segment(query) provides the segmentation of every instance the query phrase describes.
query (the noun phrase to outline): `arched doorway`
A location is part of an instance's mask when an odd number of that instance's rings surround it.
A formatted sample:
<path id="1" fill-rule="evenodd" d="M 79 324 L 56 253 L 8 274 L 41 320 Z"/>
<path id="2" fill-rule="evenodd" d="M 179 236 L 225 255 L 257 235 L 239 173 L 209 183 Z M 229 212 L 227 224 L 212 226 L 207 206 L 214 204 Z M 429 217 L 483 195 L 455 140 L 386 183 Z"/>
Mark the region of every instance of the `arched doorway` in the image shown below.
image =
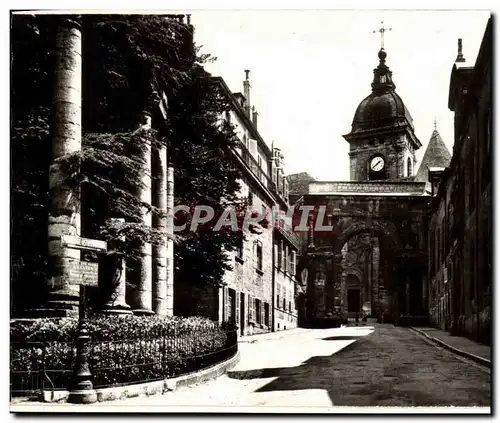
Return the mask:
<path id="1" fill-rule="evenodd" d="M 396 229 L 387 224 L 369 219 L 361 220 L 350 219 L 343 227 L 333 245 L 334 264 L 333 269 L 333 295 L 345 298 L 345 302 L 341 308 L 350 318 L 358 312 L 376 317 L 381 321 L 394 322 L 399 302 L 395 297 L 397 292 L 398 258 L 399 244 Z M 343 279 L 343 266 L 345 251 L 345 245 L 360 235 L 364 235 L 368 239 L 361 251 L 364 255 L 362 261 L 355 265 L 361 268 L 362 274 L 361 278 L 353 272 Z M 377 265 L 376 274 L 374 274 L 372 265 L 375 261 Z M 373 248 L 375 244 L 377 248 Z"/>

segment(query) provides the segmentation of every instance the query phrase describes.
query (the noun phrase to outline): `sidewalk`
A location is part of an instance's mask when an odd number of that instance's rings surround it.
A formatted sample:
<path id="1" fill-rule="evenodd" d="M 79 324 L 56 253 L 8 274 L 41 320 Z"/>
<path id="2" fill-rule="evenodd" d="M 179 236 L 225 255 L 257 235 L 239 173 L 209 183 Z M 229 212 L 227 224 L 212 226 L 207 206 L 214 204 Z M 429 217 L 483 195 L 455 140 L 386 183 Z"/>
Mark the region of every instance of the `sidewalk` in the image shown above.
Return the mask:
<path id="1" fill-rule="evenodd" d="M 282 339 L 286 336 L 290 336 L 302 333 L 308 331 L 308 329 L 302 328 L 292 328 L 294 329 L 283 330 L 274 332 L 270 332 L 259 334 L 251 335 L 239 336 L 238 341 L 240 343 L 250 343 L 262 341 Z"/>
<path id="2" fill-rule="evenodd" d="M 413 330 L 425 336 L 435 343 L 451 351 L 464 357 L 468 358 L 488 367 L 491 367 L 491 347 L 474 341 L 464 337 L 457 336 L 453 336 L 449 333 L 435 328 L 422 328 L 410 328 Z"/>

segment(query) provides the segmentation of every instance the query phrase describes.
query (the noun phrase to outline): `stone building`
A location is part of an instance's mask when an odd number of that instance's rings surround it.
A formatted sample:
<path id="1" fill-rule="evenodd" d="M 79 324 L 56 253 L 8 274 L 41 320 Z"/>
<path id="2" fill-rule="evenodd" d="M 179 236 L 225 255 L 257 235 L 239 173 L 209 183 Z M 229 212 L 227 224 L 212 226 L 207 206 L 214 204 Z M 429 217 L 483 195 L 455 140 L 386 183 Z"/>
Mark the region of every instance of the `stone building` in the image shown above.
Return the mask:
<path id="1" fill-rule="evenodd" d="M 487 343 L 491 343 L 492 238 L 492 143 L 491 132 L 492 126 L 491 101 L 492 55 L 492 23 L 490 18 L 483 38 L 475 65 L 468 67 L 462 54 L 460 39 L 457 57 L 452 69 L 449 92 L 449 109 L 455 113 L 455 141 L 450 165 L 430 169 L 430 178 L 433 182 L 434 195 L 430 211 L 429 234 L 429 311 L 432 322 L 437 326 L 454 334 L 465 336 Z"/>
<path id="2" fill-rule="evenodd" d="M 382 321 L 400 323 L 403 316 L 416 320 L 425 320 L 427 299 L 427 214 L 429 199 L 425 182 L 415 181 L 416 151 L 422 144 L 415 135 L 412 117 L 402 100 L 396 92 L 390 69 L 386 64 L 387 53 L 383 48 L 378 53 L 379 63 L 374 72 L 372 91 L 358 106 L 353 119 L 351 132 L 343 136 L 350 145 L 349 156 L 351 181 L 342 182 L 310 181 L 307 194 L 292 193 L 292 202 L 302 196 L 305 205 L 312 207 L 309 233 L 304 235 L 297 271 L 300 285 L 304 291 L 299 300 L 305 325 L 314 325 L 318 318 L 337 313 L 354 316 L 357 312 L 377 317 Z"/>
<path id="3" fill-rule="evenodd" d="M 243 230 L 240 248 L 234 252 L 228 252 L 233 270 L 226 272 L 220 287 L 204 287 L 199 294 L 189 293 L 191 298 L 196 297 L 198 312 L 219 321 L 236 323 L 241 335 L 245 335 L 276 330 L 290 329 L 297 326 L 297 312 L 295 298 L 295 266 L 299 240 L 297 235 L 290 230 L 289 224 L 275 225 L 270 214 L 267 220 Z M 234 126 L 240 142 L 234 152 L 234 158 L 242 171 L 243 177 L 240 181 L 241 188 L 239 194 L 240 198 L 246 198 L 255 212 L 277 208 L 286 213 L 289 208 L 289 197 L 288 182 L 284 173 L 284 158 L 279 149 L 268 145 L 260 135 L 257 128 L 258 113 L 250 102 L 250 88 L 249 71 L 246 71 L 246 76 L 243 82 L 244 93 L 233 93 L 221 77 L 212 77 L 212 82 L 220 87 L 222 93 L 229 99 L 231 107 L 222 118 L 229 121 Z"/>

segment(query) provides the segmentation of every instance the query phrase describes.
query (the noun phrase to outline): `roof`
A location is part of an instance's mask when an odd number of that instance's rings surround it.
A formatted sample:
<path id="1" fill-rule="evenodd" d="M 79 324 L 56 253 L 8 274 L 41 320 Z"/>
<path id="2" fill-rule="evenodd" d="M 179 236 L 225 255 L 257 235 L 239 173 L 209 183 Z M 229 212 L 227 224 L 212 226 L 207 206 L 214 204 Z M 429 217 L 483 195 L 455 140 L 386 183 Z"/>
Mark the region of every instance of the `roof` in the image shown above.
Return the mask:
<path id="1" fill-rule="evenodd" d="M 259 146 L 263 149 L 266 154 L 270 156 L 272 155 L 272 151 L 268 144 L 264 140 L 261 136 L 257 129 L 235 98 L 235 94 L 241 95 L 244 99 L 244 96 L 240 93 L 233 93 L 229 88 L 223 78 L 219 76 L 210 76 L 210 81 L 215 84 L 218 84 L 222 89 L 229 100 L 232 104 L 233 110 L 243 122 L 246 128 L 249 132 L 252 138 L 257 140 Z"/>
<path id="2" fill-rule="evenodd" d="M 413 120 L 402 100 L 395 91 L 391 90 L 384 93 L 373 92 L 360 103 L 355 113 L 352 125 L 353 132 L 366 129 L 388 125 L 394 125 L 398 120 L 407 121 L 409 125 L 413 128 Z"/>
<path id="3" fill-rule="evenodd" d="M 428 171 L 432 168 L 445 168 L 449 166 L 451 159 L 451 155 L 449 151 L 437 130 L 435 129 L 432 134 L 416 175 L 415 181 L 422 182 L 428 182 Z"/>

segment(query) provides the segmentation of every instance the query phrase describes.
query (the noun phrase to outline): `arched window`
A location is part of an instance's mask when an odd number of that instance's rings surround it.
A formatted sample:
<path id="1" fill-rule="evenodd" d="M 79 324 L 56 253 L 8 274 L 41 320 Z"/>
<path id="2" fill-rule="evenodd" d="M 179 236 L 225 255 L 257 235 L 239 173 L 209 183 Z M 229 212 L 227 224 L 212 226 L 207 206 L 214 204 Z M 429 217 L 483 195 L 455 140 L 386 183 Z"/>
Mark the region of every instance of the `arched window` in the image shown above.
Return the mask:
<path id="1" fill-rule="evenodd" d="M 407 161 L 407 175 L 408 177 L 412 176 L 412 163 L 410 158 L 408 158 Z"/>

